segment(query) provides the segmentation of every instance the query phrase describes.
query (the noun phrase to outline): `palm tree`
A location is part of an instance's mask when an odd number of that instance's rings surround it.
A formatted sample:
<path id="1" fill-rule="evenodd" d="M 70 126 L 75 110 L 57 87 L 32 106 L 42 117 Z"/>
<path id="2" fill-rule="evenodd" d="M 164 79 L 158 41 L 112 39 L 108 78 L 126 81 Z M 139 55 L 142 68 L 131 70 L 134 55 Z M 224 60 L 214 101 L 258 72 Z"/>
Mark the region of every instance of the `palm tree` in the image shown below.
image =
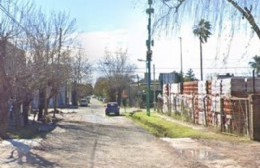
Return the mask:
<path id="1" fill-rule="evenodd" d="M 193 34 L 198 37 L 199 37 L 200 43 L 200 66 L 201 76 L 201 80 L 203 80 L 203 70 L 202 53 L 202 44 L 207 42 L 207 40 L 212 33 L 210 32 L 211 28 L 211 26 L 210 22 L 203 19 L 202 18 L 197 26 L 196 24 L 193 28 Z"/>
<path id="2" fill-rule="evenodd" d="M 259 74 L 260 70 L 260 56 L 255 55 L 253 58 L 254 61 L 253 62 L 249 62 L 249 64 L 255 71 L 256 69 L 257 76 Z"/>

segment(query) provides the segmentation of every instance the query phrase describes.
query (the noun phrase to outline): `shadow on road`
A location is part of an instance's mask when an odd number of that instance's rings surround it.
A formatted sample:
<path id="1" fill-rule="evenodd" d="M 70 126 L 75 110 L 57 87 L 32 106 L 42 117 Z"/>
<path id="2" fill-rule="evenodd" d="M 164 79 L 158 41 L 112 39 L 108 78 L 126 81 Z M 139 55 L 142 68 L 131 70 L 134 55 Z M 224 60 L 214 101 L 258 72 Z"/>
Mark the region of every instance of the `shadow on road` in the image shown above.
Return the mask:
<path id="1" fill-rule="evenodd" d="M 58 164 L 51 162 L 36 154 L 32 153 L 31 148 L 32 150 L 32 147 L 20 141 L 11 139 L 7 141 L 10 142 L 14 148 L 10 154 L 9 160 L 4 163 L 8 163 L 15 162 L 22 167 L 26 166 L 41 167 L 48 167 L 53 168 L 58 166 Z"/>

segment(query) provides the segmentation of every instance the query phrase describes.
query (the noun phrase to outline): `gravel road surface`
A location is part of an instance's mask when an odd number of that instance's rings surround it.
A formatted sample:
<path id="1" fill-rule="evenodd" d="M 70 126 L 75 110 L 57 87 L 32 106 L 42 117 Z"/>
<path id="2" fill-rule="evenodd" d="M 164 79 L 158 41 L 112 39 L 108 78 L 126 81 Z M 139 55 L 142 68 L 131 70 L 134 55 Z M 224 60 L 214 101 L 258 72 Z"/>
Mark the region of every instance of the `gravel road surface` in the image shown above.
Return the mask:
<path id="1" fill-rule="evenodd" d="M 224 142 L 186 139 L 181 139 L 157 138 L 151 135 L 131 121 L 123 116 L 105 116 L 104 111 L 104 106 L 96 100 L 92 100 L 90 107 L 84 107 L 74 110 L 65 110 L 64 116 L 58 116 L 63 119 L 52 132 L 42 139 L 26 140 L 11 140 L 0 142 L 0 168 L 40 167 L 59 168 L 59 167 L 72 168 L 168 168 L 209 168 L 213 167 L 218 168 L 226 167 L 230 168 L 251 167 L 249 168 L 260 167 L 260 147 L 259 143 L 255 142 L 244 144 L 233 144 Z"/>

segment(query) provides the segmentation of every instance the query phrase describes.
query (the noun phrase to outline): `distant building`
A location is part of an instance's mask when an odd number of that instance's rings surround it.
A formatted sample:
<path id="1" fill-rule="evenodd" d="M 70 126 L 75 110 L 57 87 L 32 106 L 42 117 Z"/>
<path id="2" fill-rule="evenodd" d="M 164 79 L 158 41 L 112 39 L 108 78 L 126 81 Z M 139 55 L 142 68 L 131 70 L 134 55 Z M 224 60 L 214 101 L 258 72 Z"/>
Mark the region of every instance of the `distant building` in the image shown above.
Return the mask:
<path id="1" fill-rule="evenodd" d="M 178 73 L 174 71 L 170 73 L 160 73 L 159 75 L 159 79 L 161 88 L 162 90 L 163 85 L 166 84 L 179 83 L 180 81 L 180 77 L 179 73 Z"/>
<path id="2" fill-rule="evenodd" d="M 223 75 L 217 75 L 217 79 L 221 79 L 230 78 L 234 77 L 234 74 L 227 73 Z"/>

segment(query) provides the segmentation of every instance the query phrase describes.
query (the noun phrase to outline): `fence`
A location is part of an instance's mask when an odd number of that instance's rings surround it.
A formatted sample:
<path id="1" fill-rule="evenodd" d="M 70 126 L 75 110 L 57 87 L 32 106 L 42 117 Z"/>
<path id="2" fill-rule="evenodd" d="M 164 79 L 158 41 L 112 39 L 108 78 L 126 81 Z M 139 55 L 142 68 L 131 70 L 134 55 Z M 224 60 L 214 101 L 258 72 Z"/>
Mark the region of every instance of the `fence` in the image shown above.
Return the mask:
<path id="1" fill-rule="evenodd" d="M 260 135 L 260 116 L 259 112 L 260 106 L 260 96 L 248 93 L 248 90 L 252 90 L 243 78 L 234 79 L 224 79 L 224 80 L 192 82 L 184 83 L 184 87 L 183 94 L 180 94 L 179 88 L 179 84 L 172 84 L 167 86 L 170 91 L 169 93 L 165 88 L 163 93 L 164 97 L 164 112 L 170 114 L 181 114 L 187 121 L 202 125 L 215 127 L 219 129 L 220 131 L 232 134 L 249 136 L 252 139 L 260 139 L 259 133 Z"/>

